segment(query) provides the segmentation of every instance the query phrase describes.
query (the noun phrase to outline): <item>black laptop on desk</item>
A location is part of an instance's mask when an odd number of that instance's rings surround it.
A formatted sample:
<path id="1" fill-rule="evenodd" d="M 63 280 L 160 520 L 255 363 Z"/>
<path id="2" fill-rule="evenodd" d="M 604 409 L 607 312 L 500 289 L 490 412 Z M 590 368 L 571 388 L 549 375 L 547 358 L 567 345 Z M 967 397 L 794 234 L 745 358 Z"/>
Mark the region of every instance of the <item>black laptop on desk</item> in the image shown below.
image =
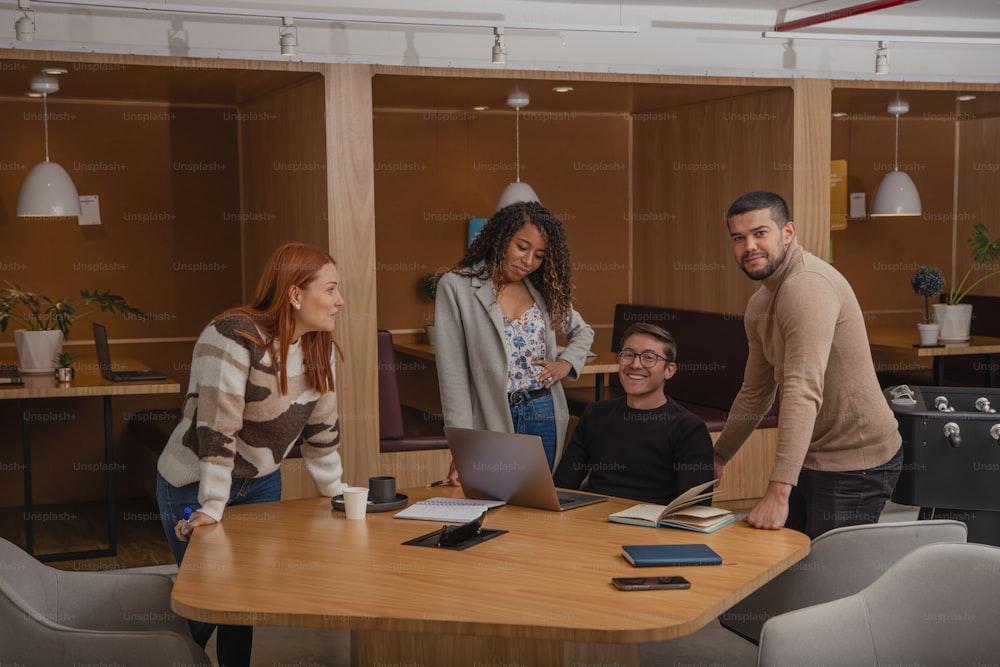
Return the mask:
<path id="1" fill-rule="evenodd" d="M 102 375 L 107 380 L 116 382 L 133 381 L 162 380 L 168 379 L 166 375 L 159 371 L 153 370 L 113 370 L 111 360 L 106 327 L 94 322 L 93 328 L 99 368 Z"/>

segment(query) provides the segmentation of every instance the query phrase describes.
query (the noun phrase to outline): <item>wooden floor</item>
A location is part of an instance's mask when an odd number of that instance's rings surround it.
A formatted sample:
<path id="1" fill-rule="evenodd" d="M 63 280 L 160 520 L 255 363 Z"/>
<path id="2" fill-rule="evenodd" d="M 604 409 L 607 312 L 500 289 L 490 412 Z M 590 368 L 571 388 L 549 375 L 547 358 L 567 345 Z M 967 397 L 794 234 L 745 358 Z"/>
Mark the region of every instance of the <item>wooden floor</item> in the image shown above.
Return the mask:
<path id="1" fill-rule="evenodd" d="M 118 547 L 116 556 L 49 562 L 51 566 L 65 570 L 95 571 L 167 564 L 174 562 L 159 519 L 158 508 L 151 500 L 140 498 L 118 500 Z M 34 513 L 39 519 L 34 523 L 35 555 L 107 548 L 106 505 L 100 502 L 65 505 L 35 506 Z M 0 508 L 0 536 L 24 548 L 25 542 L 23 507 Z"/>

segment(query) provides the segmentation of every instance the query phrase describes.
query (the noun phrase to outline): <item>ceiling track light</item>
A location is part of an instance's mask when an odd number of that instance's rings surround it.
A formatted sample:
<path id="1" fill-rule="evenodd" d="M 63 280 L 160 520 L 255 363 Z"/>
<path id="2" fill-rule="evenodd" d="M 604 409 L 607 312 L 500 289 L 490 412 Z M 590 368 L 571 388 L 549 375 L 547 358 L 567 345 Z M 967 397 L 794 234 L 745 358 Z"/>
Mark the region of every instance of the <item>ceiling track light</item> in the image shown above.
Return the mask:
<path id="1" fill-rule="evenodd" d="M 293 57 L 297 55 L 297 27 L 291 17 L 283 17 L 282 24 L 279 29 L 279 35 L 280 55 L 288 57 Z"/>
<path id="2" fill-rule="evenodd" d="M 18 0 L 18 8 L 22 13 L 15 23 L 15 33 L 17 41 L 32 41 L 35 33 L 34 11 L 30 8 L 30 0 Z"/>
<path id="3" fill-rule="evenodd" d="M 504 42 L 504 33 L 502 27 L 493 27 L 494 41 L 492 48 L 492 63 L 495 65 L 506 65 L 506 50 Z"/>
<path id="4" fill-rule="evenodd" d="M 875 70 L 875 75 L 885 75 L 889 74 L 888 47 L 888 42 L 884 41 L 879 41 L 876 49 Z"/>

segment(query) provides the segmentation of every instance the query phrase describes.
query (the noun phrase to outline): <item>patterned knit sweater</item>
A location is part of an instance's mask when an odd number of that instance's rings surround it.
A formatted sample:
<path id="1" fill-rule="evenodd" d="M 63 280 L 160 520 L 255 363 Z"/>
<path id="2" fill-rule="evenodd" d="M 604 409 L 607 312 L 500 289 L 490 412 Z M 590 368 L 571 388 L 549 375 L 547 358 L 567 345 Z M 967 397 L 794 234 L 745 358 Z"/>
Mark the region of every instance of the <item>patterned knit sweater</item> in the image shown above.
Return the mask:
<path id="1" fill-rule="evenodd" d="M 279 377 L 270 353 L 238 334 L 243 331 L 261 340 L 261 334 L 249 318 L 238 315 L 220 319 L 205 328 L 195 344 L 189 386 L 184 403 L 182 420 L 172 434 L 158 461 L 158 471 L 171 485 L 179 487 L 199 481 L 200 511 L 219 521 L 222 517 L 233 479 L 259 478 L 275 472 L 294 445 L 301 440 L 301 452 L 305 465 L 321 494 L 331 496 L 342 493 L 342 467 L 339 453 L 340 435 L 336 395 L 333 391 L 322 394 L 308 387 L 300 342 L 290 346 L 287 361 L 288 394 L 281 394 Z"/>

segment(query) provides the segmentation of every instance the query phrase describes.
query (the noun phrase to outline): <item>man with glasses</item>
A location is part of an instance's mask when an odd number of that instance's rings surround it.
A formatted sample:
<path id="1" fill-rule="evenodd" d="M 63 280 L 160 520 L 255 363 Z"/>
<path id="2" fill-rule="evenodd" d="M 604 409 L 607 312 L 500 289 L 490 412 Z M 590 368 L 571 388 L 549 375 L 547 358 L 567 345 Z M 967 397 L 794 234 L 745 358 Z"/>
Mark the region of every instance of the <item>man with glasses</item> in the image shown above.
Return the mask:
<path id="1" fill-rule="evenodd" d="M 660 327 L 649 323 L 636 323 L 624 332 L 619 360 L 619 376 L 626 396 L 590 404 L 581 416 L 562 459 L 553 476 L 557 487 L 576 489 L 585 487 L 587 491 L 632 499 L 640 502 L 666 504 L 688 488 L 713 479 L 713 451 L 711 439 L 704 422 L 665 394 L 664 385 L 677 371 L 675 342 L 671 334 Z"/>

